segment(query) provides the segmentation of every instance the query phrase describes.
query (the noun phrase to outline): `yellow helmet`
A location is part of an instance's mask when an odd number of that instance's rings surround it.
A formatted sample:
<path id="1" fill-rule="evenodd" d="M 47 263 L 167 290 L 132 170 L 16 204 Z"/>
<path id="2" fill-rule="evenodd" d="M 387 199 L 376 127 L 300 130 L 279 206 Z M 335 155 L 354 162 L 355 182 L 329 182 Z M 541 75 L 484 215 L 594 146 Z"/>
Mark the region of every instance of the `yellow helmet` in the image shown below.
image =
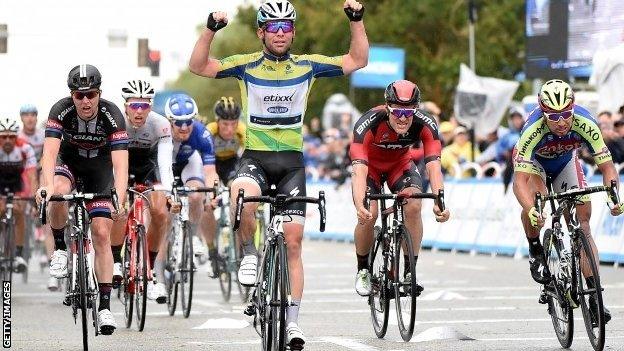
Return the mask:
<path id="1" fill-rule="evenodd" d="M 538 97 L 539 107 L 545 112 L 559 112 L 571 108 L 575 100 L 573 91 L 569 84 L 559 79 L 554 79 L 546 82 L 541 88 Z"/>

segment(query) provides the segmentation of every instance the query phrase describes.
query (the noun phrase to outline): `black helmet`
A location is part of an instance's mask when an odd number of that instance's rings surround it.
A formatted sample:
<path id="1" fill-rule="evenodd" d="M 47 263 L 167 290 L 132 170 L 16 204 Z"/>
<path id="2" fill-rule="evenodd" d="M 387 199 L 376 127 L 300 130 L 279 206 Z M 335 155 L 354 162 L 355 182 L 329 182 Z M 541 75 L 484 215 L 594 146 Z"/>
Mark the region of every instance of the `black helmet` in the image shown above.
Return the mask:
<path id="1" fill-rule="evenodd" d="M 217 119 L 230 120 L 235 120 L 239 119 L 241 112 L 240 106 L 236 103 L 233 97 L 221 97 L 215 104 L 214 108 L 214 112 Z"/>
<path id="2" fill-rule="evenodd" d="M 101 75 L 99 71 L 95 66 L 87 64 L 81 64 L 71 69 L 68 76 L 68 86 L 71 91 L 82 90 L 87 90 L 96 88 L 99 89 L 101 85 Z"/>
<path id="3" fill-rule="evenodd" d="M 398 80 L 389 84 L 386 89 L 384 95 L 387 104 L 409 105 L 418 104 L 420 103 L 420 91 L 418 87 L 412 82 L 405 80 Z"/>

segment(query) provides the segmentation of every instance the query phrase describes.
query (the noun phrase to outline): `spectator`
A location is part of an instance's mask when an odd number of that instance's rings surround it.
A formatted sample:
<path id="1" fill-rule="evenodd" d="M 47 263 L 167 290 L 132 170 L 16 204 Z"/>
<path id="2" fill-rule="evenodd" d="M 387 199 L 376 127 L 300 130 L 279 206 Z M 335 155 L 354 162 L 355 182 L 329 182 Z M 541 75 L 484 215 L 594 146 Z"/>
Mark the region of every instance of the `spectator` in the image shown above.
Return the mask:
<path id="1" fill-rule="evenodd" d="M 309 133 L 309 128 L 304 124 L 302 128 L 303 140 L 303 149 L 304 163 L 307 177 L 311 177 L 315 179 L 319 177 L 318 171 L 317 169 L 320 163 L 321 146 L 322 142 L 318 137 Z"/>
<path id="2" fill-rule="evenodd" d="M 320 165 L 321 169 L 321 175 L 337 183 L 338 186 L 343 184 L 349 175 L 348 170 L 350 163 L 349 157 L 347 155 L 346 141 L 341 133 L 338 129 L 333 128 L 325 131 L 323 141 L 327 148 L 327 156 L 322 160 Z"/>
<path id="3" fill-rule="evenodd" d="M 614 124 L 614 129 L 617 134 L 620 138 L 624 138 L 624 119 L 619 119 L 621 120 L 617 120 Z"/>
<path id="4" fill-rule="evenodd" d="M 441 140 L 443 145 L 450 145 L 453 139 L 453 132 L 455 128 L 455 127 L 451 122 L 445 121 L 441 123 L 439 129 L 440 136 L 442 140 Z"/>
<path id="5" fill-rule="evenodd" d="M 468 131 L 464 126 L 459 126 L 455 128 L 453 142 L 449 145 L 443 148 L 441 156 L 441 163 L 444 170 L 451 176 L 455 176 L 455 168 L 462 165 L 464 163 L 473 160 L 473 148 L 472 144 L 469 140 Z M 463 177 L 470 177 L 470 172 L 464 172 Z M 474 152 L 474 156 L 478 157 L 479 153 L 477 149 Z"/>
<path id="6" fill-rule="evenodd" d="M 310 124 L 309 133 L 313 135 L 320 139 L 321 139 L 323 134 L 323 130 L 320 118 L 315 116 L 310 120 Z"/>
<path id="7" fill-rule="evenodd" d="M 510 114 L 508 118 L 509 132 L 498 141 L 496 145 L 496 161 L 505 165 L 503 176 L 504 190 L 505 194 L 512 179 L 513 171 L 512 154 L 519 137 L 526 118 L 522 110 L 515 109 L 511 109 Z"/>
<path id="8" fill-rule="evenodd" d="M 601 112 L 598 116 L 598 121 L 601 132 L 605 142 L 611 153 L 612 157 L 614 163 L 620 163 L 624 162 L 624 139 L 620 137 L 616 131 L 615 131 L 613 122 L 611 120 L 611 112 Z"/>

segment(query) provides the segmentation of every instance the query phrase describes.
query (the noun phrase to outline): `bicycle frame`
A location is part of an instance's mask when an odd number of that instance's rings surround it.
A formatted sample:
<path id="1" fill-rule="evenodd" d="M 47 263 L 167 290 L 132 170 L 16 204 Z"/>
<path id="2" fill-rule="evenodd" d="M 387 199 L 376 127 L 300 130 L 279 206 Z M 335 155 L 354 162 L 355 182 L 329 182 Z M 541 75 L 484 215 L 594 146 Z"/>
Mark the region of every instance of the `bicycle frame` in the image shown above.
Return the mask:
<path id="1" fill-rule="evenodd" d="M 138 227 L 142 227 L 145 228 L 144 219 L 144 200 L 147 204 L 149 209 L 150 203 L 145 193 L 152 191 L 154 189 L 140 184 L 128 189 L 130 202 L 132 203 L 132 207 L 128 215 L 128 219 L 126 225 L 126 234 L 129 238 L 131 243 L 131 251 L 133 258 L 136 254 L 137 250 Z M 135 279 L 136 265 L 136 259 L 130 259 L 130 282 L 134 283 Z M 146 265 L 148 282 L 153 280 L 151 268 L 148 260 L 145 264 Z M 147 250 L 147 238 L 143 237 L 145 247 Z"/>

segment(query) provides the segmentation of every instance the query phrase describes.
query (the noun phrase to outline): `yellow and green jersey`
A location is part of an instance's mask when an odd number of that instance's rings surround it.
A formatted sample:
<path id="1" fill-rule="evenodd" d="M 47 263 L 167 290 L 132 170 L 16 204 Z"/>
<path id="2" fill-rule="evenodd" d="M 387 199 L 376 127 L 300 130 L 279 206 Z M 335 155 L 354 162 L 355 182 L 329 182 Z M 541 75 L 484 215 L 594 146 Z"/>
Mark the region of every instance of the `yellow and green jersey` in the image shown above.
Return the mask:
<path id="1" fill-rule="evenodd" d="M 286 55 L 280 58 L 262 51 L 255 53 L 231 56 L 220 60 L 220 68 L 215 78 L 236 77 L 239 81 L 243 110 L 247 123 L 245 149 L 261 151 L 302 151 L 303 138 L 302 128 L 309 92 L 316 78 L 325 77 L 333 77 L 343 75 L 342 64 L 342 56 L 332 57 L 320 55 Z"/>

